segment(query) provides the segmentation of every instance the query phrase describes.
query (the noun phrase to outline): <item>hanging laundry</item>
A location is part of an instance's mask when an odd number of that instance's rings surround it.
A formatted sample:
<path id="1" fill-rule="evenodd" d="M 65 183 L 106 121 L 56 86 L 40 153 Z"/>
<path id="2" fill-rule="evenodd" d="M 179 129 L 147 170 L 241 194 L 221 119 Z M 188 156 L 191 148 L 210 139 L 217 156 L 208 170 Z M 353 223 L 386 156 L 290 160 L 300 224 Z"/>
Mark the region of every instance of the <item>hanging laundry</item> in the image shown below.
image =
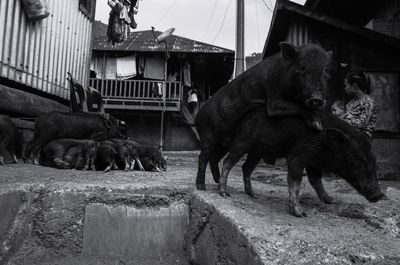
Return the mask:
<path id="1" fill-rule="evenodd" d="M 134 77 L 137 74 L 136 69 L 136 57 L 137 56 L 134 55 L 125 57 L 117 58 L 116 61 L 117 67 L 117 71 L 116 75 L 118 79 L 126 79 Z"/>
<path id="2" fill-rule="evenodd" d="M 144 75 L 145 78 L 156 79 L 160 80 L 164 80 L 164 60 L 160 59 L 162 58 L 152 57 L 147 57 L 146 60 Z"/>
<path id="3" fill-rule="evenodd" d="M 123 20 L 120 19 L 120 15 L 124 7 L 121 3 L 117 2 L 113 7 L 109 15 L 108 29 L 107 32 L 108 40 L 112 42 L 113 46 L 116 43 L 121 43 L 125 40 L 124 37 L 124 24 Z"/>
<path id="4" fill-rule="evenodd" d="M 94 57 L 91 62 L 90 69 L 95 72 L 96 72 L 96 77 L 102 79 L 115 79 L 117 76 L 117 59 L 113 57 L 105 57 L 107 58 L 99 57 Z"/>
<path id="5" fill-rule="evenodd" d="M 41 20 L 49 16 L 48 8 L 47 6 L 47 2 L 44 0 L 22 0 L 22 4 L 25 12 L 28 18 L 28 20 L 32 22 Z"/>
<path id="6" fill-rule="evenodd" d="M 134 15 L 137 14 L 137 7 L 138 1 L 136 0 L 131 0 L 130 11 L 129 9 L 128 15 L 130 19 L 130 27 L 134 29 L 138 28 L 137 27 L 137 24 L 135 20 Z M 136 11 L 135 9 L 136 6 Z"/>
<path id="7" fill-rule="evenodd" d="M 145 67 L 145 58 L 144 56 L 140 56 L 138 62 L 138 74 L 143 75 L 144 75 Z"/>
<path id="8" fill-rule="evenodd" d="M 191 67 L 189 63 L 187 62 L 185 62 L 183 69 L 183 76 L 184 86 L 191 87 L 192 83 L 191 78 Z"/>

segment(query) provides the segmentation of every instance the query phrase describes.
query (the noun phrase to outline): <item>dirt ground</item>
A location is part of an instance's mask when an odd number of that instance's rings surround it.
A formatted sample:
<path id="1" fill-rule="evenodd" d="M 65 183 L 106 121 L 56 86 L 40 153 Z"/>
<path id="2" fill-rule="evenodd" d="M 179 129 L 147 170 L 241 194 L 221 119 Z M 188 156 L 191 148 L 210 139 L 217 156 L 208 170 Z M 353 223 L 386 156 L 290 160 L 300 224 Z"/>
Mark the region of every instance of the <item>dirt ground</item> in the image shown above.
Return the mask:
<path id="1" fill-rule="evenodd" d="M 106 172 L 62 170 L 27 164 L 8 164 L 0 167 L 0 194 L 15 190 L 28 190 L 34 187 L 47 187 L 53 189 L 82 189 L 90 187 L 98 187 L 106 189 L 133 189 L 138 193 L 142 190 L 154 189 L 177 190 L 192 193 L 211 205 L 234 224 L 242 234 L 246 236 L 263 264 L 400 264 L 400 197 L 399 182 L 381 182 L 382 190 L 390 199 L 373 204 L 369 203 L 342 180 L 327 178 L 324 182 L 326 189 L 335 199 L 334 204 L 326 205 L 320 202 L 305 177 L 301 188 L 301 204 L 309 216 L 305 218 L 297 218 L 288 214 L 287 200 L 286 173 L 285 168 L 260 165 L 253 174 L 253 186 L 258 198 L 250 198 L 244 193 L 240 167 L 241 162 L 233 169 L 228 180 L 228 188 L 232 197 L 223 198 L 218 195 L 209 171 L 207 171 L 207 191 L 195 191 L 194 185 L 197 168 L 197 154 L 193 152 L 181 152 L 177 153 L 167 153 L 168 168 L 166 172 L 132 172 L 116 171 Z"/>

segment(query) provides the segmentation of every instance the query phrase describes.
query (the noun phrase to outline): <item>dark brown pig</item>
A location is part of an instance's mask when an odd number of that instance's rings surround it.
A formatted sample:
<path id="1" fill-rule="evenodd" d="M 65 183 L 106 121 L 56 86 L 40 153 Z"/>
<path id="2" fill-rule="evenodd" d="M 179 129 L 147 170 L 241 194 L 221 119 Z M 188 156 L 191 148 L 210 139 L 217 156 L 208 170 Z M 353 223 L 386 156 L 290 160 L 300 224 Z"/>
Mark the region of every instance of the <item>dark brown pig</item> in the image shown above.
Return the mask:
<path id="1" fill-rule="evenodd" d="M 97 148 L 99 144 L 99 143 L 93 140 L 89 140 L 83 145 L 82 150 L 82 156 L 85 162 L 85 164 L 83 168 L 83 170 L 86 170 L 90 168 L 92 170 L 96 170 L 95 166 L 95 162 L 97 154 Z"/>
<path id="2" fill-rule="evenodd" d="M 162 155 L 160 148 L 156 145 L 146 144 L 140 143 L 134 140 L 130 139 L 128 141 L 130 142 L 137 151 L 140 159 L 145 158 L 149 158 L 154 162 L 157 167 L 165 171 L 167 167 L 167 163 L 163 156 Z"/>
<path id="3" fill-rule="evenodd" d="M 109 141 L 105 141 L 100 144 L 97 148 L 97 153 L 95 161 L 95 166 L 97 170 L 104 170 L 104 172 L 108 172 L 112 168 L 116 170 L 118 170 L 119 169 L 116 163 L 117 153 L 113 146 Z"/>
<path id="4" fill-rule="evenodd" d="M 10 118 L 4 115 L 0 115 L 0 165 L 4 165 L 4 158 L 3 156 L 5 151 L 7 150 L 9 151 L 14 163 L 18 162 L 17 158 L 17 154 L 21 152 L 22 144 L 22 140 L 19 133 L 17 128 Z"/>
<path id="5" fill-rule="evenodd" d="M 40 153 L 40 159 L 39 161 L 41 165 L 60 168 L 63 169 L 68 169 L 73 167 L 70 163 L 75 159 L 77 159 L 81 154 L 83 145 L 89 141 L 85 140 L 66 138 L 62 138 L 51 141 L 44 146 Z"/>
<path id="6" fill-rule="evenodd" d="M 205 172 L 208 161 L 215 181 L 218 182 L 219 176 L 218 162 L 226 153 L 227 141 L 243 116 L 252 109 L 258 106 L 263 106 L 268 116 L 273 117 L 301 117 L 311 127 L 318 130 L 322 129 L 321 123 L 314 110 L 324 106 L 323 93 L 326 89 L 327 69 L 331 56 L 331 52 L 327 52 L 318 45 L 314 44 L 307 44 L 300 47 L 296 47 L 287 43 L 280 43 L 281 52 L 269 57 L 240 75 L 222 88 L 205 103 L 199 111 L 195 119 L 195 124 L 199 134 L 201 151 L 199 156 L 196 183 L 197 189 L 205 189 Z"/>
<path id="7" fill-rule="evenodd" d="M 65 152 L 63 160 L 69 164 L 69 168 L 80 169 L 82 169 L 84 166 L 84 160 L 82 152 L 82 149 L 83 145 L 76 145 L 78 146 L 73 146 L 71 147 Z"/>
<path id="8" fill-rule="evenodd" d="M 52 140 L 63 138 L 88 139 L 103 140 L 116 137 L 124 137 L 125 130 L 124 123 L 110 116 L 106 116 L 97 114 L 85 113 L 74 113 L 54 112 L 50 112 L 39 117 L 35 124 L 35 128 L 34 139 L 27 149 L 25 156 L 26 159 L 32 152 L 35 157 L 35 165 L 37 162 L 37 154 L 43 146 Z"/>
<path id="9" fill-rule="evenodd" d="M 246 194 L 253 195 L 250 179 L 251 174 L 261 159 L 268 160 L 279 158 L 286 158 L 288 166 L 289 209 L 291 214 L 299 217 L 306 216 L 299 203 L 299 192 L 304 169 L 306 169 L 309 180 L 321 200 L 326 203 L 331 203 L 332 199 L 325 190 L 321 182 L 322 170 L 333 173 L 343 178 L 370 202 L 375 202 L 385 196 L 381 193 L 376 174 L 376 162 L 371 150 L 371 144 L 368 136 L 339 119 L 326 113 L 319 113 L 324 129 L 323 131 L 316 131 L 307 126 L 303 119 L 295 118 L 277 118 L 267 117 L 265 111 L 261 108 L 257 108 L 244 116 L 234 135 L 234 139 L 230 145 L 229 154 L 224 160 L 222 168 L 222 173 L 219 183 L 219 190 L 221 195 L 226 196 L 227 177 L 231 169 L 245 153 L 249 153 L 243 168 L 243 176 Z"/>

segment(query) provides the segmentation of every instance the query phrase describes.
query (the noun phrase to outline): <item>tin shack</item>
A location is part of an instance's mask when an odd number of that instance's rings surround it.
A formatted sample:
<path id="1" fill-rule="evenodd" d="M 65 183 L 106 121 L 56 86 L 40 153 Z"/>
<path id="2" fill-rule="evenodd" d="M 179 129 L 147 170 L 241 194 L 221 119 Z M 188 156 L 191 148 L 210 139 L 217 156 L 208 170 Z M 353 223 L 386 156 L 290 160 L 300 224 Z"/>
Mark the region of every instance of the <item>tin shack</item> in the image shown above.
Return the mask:
<path id="1" fill-rule="evenodd" d="M 88 84 L 89 78 L 89 69 L 91 53 L 91 34 L 96 2 L 95 0 L 77 0 L 63 1 L 55 0 L 41 1 L 49 14 L 44 18 L 33 21 L 28 19 L 25 7 L 21 0 L 0 0 L 0 113 L 5 113 L 17 118 L 32 118 L 49 111 L 56 110 L 68 111 L 69 91 L 68 83 L 66 79 L 68 71 L 83 84 Z"/>

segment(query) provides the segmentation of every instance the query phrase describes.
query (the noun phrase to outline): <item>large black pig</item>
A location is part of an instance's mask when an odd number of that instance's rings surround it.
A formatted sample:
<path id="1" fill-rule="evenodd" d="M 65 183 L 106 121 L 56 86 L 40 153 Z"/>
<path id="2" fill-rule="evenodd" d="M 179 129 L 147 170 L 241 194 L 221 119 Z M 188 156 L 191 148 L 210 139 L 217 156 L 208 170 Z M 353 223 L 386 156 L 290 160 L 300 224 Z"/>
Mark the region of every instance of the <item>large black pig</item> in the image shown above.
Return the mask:
<path id="1" fill-rule="evenodd" d="M 218 182 L 219 176 L 218 162 L 226 153 L 226 142 L 245 113 L 258 106 L 264 106 L 268 116 L 275 117 L 293 116 L 302 117 L 309 126 L 318 130 L 322 129 L 320 121 L 314 110 L 324 106 L 323 93 L 326 88 L 327 69 L 331 56 L 331 52 L 327 52 L 318 45 L 314 44 L 307 44 L 297 48 L 287 43 L 280 43 L 281 52 L 269 57 L 240 75 L 222 88 L 207 101 L 199 111 L 195 119 L 195 124 L 199 133 L 201 152 L 199 156 L 196 183 L 197 189 L 205 189 L 205 172 L 208 161 L 215 181 Z"/>
<path id="2" fill-rule="evenodd" d="M 267 117 L 265 112 L 262 108 L 258 108 L 245 115 L 235 134 L 229 150 L 229 155 L 224 159 L 221 177 L 219 181 L 219 190 L 221 195 L 226 196 L 227 177 L 231 169 L 245 153 L 249 153 L 243 168 L 243 176 L 246 194 L 253 195 L 250 178 L 251 174 L 261 159 L 267 160 L 286 157 L 288 166 L 289 211 L 297 217 L 306 216 L 299 203 L 299 192 L 304 169 L 306 169 L 309 180 L 321 200 L 326 203 L 332 202 L 332 198 L 327 194 L 321 182 L 322 170 L 334 173 L 343 178 L 348 182 L 360 193 L 371 202 L 375 202 L 385 196 L 381 193 L 376 174 L 376 162 L 371 150 L 371 143 L 368 136 L 338 118 L 326 113 L 319 113 L 324 130 L 316 131 L 307 126 L 303 119 L 295 118 L 279 118 Z"/>
<path id="3" fill-rule="evenodd" d="M 9 151 L 14 163 L 18 162 L 17 158 L 17 154 L 21 153 L 22 144 L 22 140 L 19 133 L 17 128 L 10 118 L 5 115 L 0 115 L 0 165 L 4 165 L 4 158 L 3 156 L 5 151 L 7 150 Z"/>
<path id="4" fill-rule="evenodd" d="M 28 147 L 24 158 L 29 157 L 32 152 L 35 158 L 34 164 L 38 164 L 38 153 L 43 146 L 52 140 L 62 138 L 88 139 L 103 140 L 111 138 L 125 137 L 123 130 L 125 129 L 122 123 L 111 116 L 107 118 L 103 115 L 87 113 L 74 113 L 54 112 L 50 112 L 39 117 L 35 124 L 34 140 Z"/>

